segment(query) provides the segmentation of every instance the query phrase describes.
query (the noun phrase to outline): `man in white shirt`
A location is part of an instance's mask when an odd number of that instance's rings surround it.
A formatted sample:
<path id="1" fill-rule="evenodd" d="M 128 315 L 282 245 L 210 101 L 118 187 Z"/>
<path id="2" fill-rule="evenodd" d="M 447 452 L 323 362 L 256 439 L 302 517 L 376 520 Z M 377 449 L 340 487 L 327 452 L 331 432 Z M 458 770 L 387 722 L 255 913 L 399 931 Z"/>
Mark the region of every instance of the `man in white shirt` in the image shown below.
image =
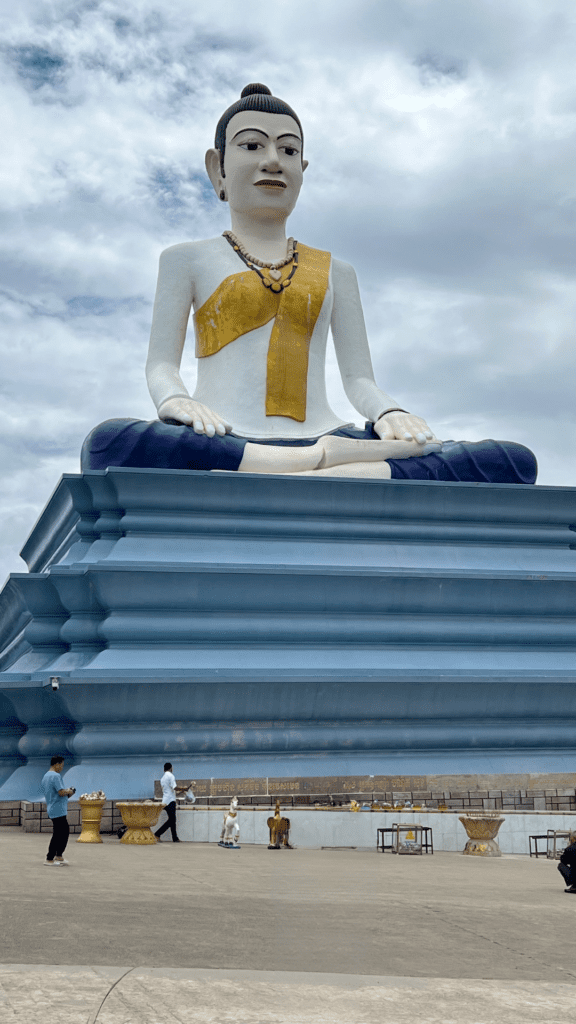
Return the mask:
<path id="1" fill-rule="evenodd" d="M 172 772 L 172 764 L 168 762 L 164 764 L 164 773 L 161 779 L 162 795 L 162 803 L 165 808 L 167 815 L 167 821 L 155 833 L 156 838 L 160 838 L 164 832 L 170 828 L 173 842 L 180 842 L 176 830 L 176 794 L 181 791 L 185 791 L 186 787 L 177 787 L 176 780 Z"/>

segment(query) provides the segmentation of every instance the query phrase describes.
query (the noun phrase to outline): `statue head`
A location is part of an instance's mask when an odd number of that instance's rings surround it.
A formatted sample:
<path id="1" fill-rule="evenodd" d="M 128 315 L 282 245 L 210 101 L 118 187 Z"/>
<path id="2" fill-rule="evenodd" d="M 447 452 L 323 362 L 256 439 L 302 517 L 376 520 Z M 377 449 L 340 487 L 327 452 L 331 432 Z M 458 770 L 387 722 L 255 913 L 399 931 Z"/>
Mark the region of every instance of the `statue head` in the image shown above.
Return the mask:
<path id="1" fill-rule="evenodd" d="M 286 216 L 293 209 L 301 187 L 303 171 L 307 165 L 302 156 L 303 132 L 299 118 L 288 104 L 272 95 L 266 86 L 255 83 L 244 87 L 240 98 L 225 111 L 218 123 L 215 135 L 215 147 L 206 153 L 206 166 L 209 177 L 219 198 L 230 203 L 231 208 L 247 212 L 270 208 L 269 212 Z"/>

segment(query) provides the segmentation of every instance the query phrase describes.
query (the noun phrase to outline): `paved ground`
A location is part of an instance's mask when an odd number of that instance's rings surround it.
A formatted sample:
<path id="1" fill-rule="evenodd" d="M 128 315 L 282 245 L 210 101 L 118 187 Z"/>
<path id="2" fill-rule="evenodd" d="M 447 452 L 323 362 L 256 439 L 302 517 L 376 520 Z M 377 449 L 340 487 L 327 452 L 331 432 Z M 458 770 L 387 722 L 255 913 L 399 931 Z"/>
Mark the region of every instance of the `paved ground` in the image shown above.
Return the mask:
<path id="1" fill-rule="evenodd" d="M 564 894 L 561 876 L 551 862 L 520 857 L 485 859 L 446 853 L 414 858 L 355 851 L 321 850 L 270 851 L 249 845 L 234 853 L 209 845 L 164 843 L 149 848 L 121 846 L 114 837 L 97 846 L 69 844 L 70 869 L 43 867 L 47 837 L 2 828 L 0 840 L 3 867 L 0 992 L 6 997 L 0 1016 L 3 1024 L 41 1024 L 51 1016 L 62 1024 L 95 1022 L 99 1024 L 158 1024 L 193 1021 L 252 1024 L 343 1022 L 437 1024 L 516 1024 L 520 1021 L 563 1022 L 576 1016 L 576 968 L 574 961 L 576 898 Z"/>
<path id="2" fill-rule="evenodd" d="M 541 982 L 506 982 L 469 980 L 394 978 L 310 973 L 188 970 L 136 968 L 127 973 L 109 968 L 51 968 L 0 966 L 0 1018 L 3 1024 L 46 1024 L 52 1020 L 62 1024 L 565 1024 L 574 1020 L 575 985 Z"/>

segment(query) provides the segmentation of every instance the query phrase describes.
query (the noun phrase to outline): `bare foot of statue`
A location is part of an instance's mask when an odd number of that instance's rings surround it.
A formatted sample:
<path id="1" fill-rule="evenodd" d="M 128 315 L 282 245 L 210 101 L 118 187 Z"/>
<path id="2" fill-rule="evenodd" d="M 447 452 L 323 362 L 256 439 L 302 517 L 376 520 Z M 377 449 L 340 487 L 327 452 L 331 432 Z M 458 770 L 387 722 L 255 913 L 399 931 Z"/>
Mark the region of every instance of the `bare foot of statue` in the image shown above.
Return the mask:
<path id="1" fill-rule="evenodd" d="M 325 435 L 317 442 L 322 446 L 324 454 L 316 469 L 320 470 L 351 463 L 377 463 L 389 458 L 401 459 L 430 454 L 435 451 L 440 451 L 442 446 L 440 442 L 432 442 L 424 444 L 418 444 L 414 441 L 394 440 L 365 440 L 343 437 L 335 435 Z"/>

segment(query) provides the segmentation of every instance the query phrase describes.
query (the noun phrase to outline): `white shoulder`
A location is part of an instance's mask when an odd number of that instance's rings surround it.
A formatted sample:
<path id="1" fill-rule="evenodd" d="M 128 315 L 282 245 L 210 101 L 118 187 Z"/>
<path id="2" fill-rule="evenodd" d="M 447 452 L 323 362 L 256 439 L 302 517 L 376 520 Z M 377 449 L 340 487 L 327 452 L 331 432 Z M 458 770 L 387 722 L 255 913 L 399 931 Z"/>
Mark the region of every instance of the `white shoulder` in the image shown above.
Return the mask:
<path id="1" fill-rule="evenodd" d="M 192 265 L 198 257 L 205 258 L 207 254 L 212 252 L 217 247 L 221 247 L 221 236 L 211 239 L 178 243 L 170 246 L 161 252 L 160 257 L 160 261 L 164 263 L 180 263 L 187 262 Z"/>
<path id="2" fill-rule="evenodd" d="M 161 252 L 160 257 L 160 261 L 164 263 L 189 261 L 193 261 L 195 256 L 201 250 L 202 242 L 184 242 L 172 245 Z"/>
<path id="3" fill-rule="evenodd" d="M 356 283 L 357 279 L 356 273 L 353 266 L 346 262 L 333 258 L 332 259 L 332 274 L 334 285 Z"/>

